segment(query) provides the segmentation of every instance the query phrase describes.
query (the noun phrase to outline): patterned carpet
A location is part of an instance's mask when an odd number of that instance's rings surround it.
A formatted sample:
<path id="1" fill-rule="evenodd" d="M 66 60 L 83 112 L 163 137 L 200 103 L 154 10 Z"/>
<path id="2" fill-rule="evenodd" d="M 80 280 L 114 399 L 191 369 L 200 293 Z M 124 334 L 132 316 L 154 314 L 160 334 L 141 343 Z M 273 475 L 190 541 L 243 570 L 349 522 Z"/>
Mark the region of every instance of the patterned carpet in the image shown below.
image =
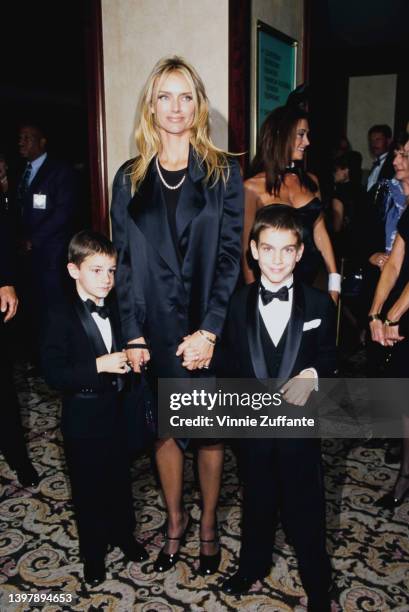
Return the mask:
<path id="1" fill-rule="evenodd" d="M 272 572 L 268 578 L 254 587 L 252 593 L 242 598 L 225 596 L 217 587 L 224 577 L 235 570 L 240 544 L 240 493 L 237 480 L 234 454 L 227 450 L 219 515 L 222 549 L 221 573 L 206 579 L 197 574 L 198 556 L 198 495 L 194 485 L 190 460 L 186 464 L 186 506 L 195 520 L 176 568 L 164 575 L 154 574 L 152 564 L 161 546 L 165 514 L 161 497 L 151 473 L 149 459 L 142 456 L 134 465 L 134 495 L 139 537 L 146 545 L 151 558 L 142 565 L 126 563 L 119 549 L 112 550 L 107 557 L 108 579 L 101 585 L 87 591 L 82 578 L 82 566 L 79 561 L 76 534 L 59 433 L 59 400 L 40 379 L 25 379 L 20 372 L 19 388 L 30 455 L 41 477 L 40 485 L 36 490 L 22 489 L 0 455 L 0 578 L 1 610 L 35 610 L 40 608 L 18 605 L 13 608 L 7 606 L 4 598 L 11 593 L 74 593 L 76 598 L 70 605 L 48 604 L 40 609 L 55 612 L 62 610 L 163 612 L 184 610 L 217 612 L 233 610 L 263 612 L 305 611 L 306 601 L 299 579 L 293 550 L 286 543 L 281 529 L 277 533 Z M 374 508 L 373 502 L 393 485 L 397 469 L 384 466 L 381 449 L 367 449 L 343 440 L 324 441 L 324 459 L 326 470 L 328 545 L 335 571 L 335 582 L 333 611 L 409 611 L 409 500 L 392 515 Z"/>

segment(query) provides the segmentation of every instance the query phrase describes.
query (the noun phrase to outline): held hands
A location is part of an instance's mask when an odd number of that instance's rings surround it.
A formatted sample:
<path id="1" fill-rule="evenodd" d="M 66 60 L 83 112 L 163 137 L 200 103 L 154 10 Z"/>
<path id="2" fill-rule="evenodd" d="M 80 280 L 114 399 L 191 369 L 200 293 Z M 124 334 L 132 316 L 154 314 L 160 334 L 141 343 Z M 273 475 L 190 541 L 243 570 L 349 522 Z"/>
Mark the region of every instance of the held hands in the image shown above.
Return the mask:
<path id="1" fill-rule="evenodd" d="M 283 395 L 284 400 L 289 403 L 298 406 L 304 406 L 306 403 L 311 393 L 314 389 L 316 384 L 316 377 L 313 371 L 307 370 L 303 372 L 287 381 L 287 383 L 282 387 L 280 391 Z"/>
<path id="2" fill-rule="evenodd" d="M 403 340 L 404 336 L 400 335 L 399 330 L 399 325 L 388 325 L 384 324 L 380 318 L 375 320 L 371 321 L 369 325 L 371 333 L 372 340 L 379 343 L 383 346 L 394 346 L 398 342 Z M 387 321 L 389 318 L 387 316 Z"/>
<path id="3" fill-rule="evenodd" d="M 385 329 L 384 334 L 385 338 L 385 342 L 387 346 L 393 346 L 398 342 L 403 340 L 405 336 L 401 336 L 399 332 L 399 325 L 393 326 L 388 326 L 384 325 Z"/>
<path id="4" fill-rule="evenodd" d="M 122 351 L 104 355 L 96 359 L 97 372 L 100 373 L 104 372 L 116 374 L 125 374 L 128 370 L 127 361 L 127 357 L 125 351 Z"/>
<path id="5" fill-rule="evenodd" d="M 141 371 L 146 365 L 150 360 L 150 354 L 148 349 L 137 348 L 135 349 L 126 349 L 126 357 L 128 362 L 132 369 L 136 373 L 141 373 Z M 138 338 L 133 340 L 128 341 L 128 344 L 146 344 L 145 340 L 142 336 Z"/>
<path id="6" fill-rule="evenodd" d="M 208 369 L 213 355 L 216 338 L 215 334 L 204 330 L 198 330 L 192 334 L 184 337 L 182 342 L 178 347 L 176 354 L 176 356 L 182 356 L 182 365 L 191 371 L 198 369 Z"/>
<path id="7" fill-rule="evenodd" d="M 0 309 L 2 313 L 6 313 L 4 319 L 4 323 L 5 323 L 12 319 L 15 315 L 17 311 L 18 303 L 18 299 L 15 290 L 13 286 L 4 286 L 0 288 Z"/>
<path id="8" fill-rule="evenodd" d="M 380 343 L 383 346 L 385 346 L 385 332 L 384 325 L 381 319 L 378 319 L 370 321 L 369 326 L 371 334 L 372 341 Z"/>

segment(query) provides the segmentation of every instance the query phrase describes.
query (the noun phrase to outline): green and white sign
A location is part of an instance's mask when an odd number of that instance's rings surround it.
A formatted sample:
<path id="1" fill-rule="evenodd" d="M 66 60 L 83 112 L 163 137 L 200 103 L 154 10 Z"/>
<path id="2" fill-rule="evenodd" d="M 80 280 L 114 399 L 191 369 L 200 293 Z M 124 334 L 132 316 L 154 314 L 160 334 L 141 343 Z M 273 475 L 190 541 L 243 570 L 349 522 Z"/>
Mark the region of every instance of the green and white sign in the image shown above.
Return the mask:
<path id="1" fill-rule="evenodd" d="M 285 104 L 290 93 L 296 86 L 296 67 L 297 41 L 281 33 L 260 21 L 257 25 L 257 132 L 268 114 L 277 107 Z"/>

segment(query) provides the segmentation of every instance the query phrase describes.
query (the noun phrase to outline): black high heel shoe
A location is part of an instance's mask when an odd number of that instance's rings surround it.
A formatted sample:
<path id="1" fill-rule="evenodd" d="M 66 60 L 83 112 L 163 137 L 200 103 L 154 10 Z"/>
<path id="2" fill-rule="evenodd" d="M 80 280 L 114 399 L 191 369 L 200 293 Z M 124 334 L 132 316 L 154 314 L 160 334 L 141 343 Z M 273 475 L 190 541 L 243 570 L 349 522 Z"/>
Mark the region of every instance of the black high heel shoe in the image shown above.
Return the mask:
<path id="1" fill-rule="evenodd" d="M 409 497 L 409 486 L 400 497 L 395 497 L 393 491 L 386 494 L 374 503 L 375 505 L 384 509 L 391 510 L 401 505 L 405 499 Z M 409 480 L 409 474 L 405 474 L 399 473 L 397 480 L 401 478 Z"/>
<path id="2" fill-rule="evenodd" d="M 221 552 L 220 543 L 218 537 L 213 538 L 215 539 L 209 540 L 204 540 L 200 539 L 200 544 L 205 543 L 218 543 L 218 549 L 216 553 L 211 555 L 206 555 L 200 552 L 199 563 L 199 571 L 203 576 L 210 575 L 216 573 L 219 567 L 221 559 Z"/>
<path id="3" fill-rule="evenodd" d="M 166 541 L 179 541 L 179 545 L 178 549 L 175 553 L 169 554 L 164 552 L 164 547 L 163 547 L 154 563 L 153 568 L 155 572 L 162 573 L 167 571 L 175 565 L 179 559 L 181 546 L 185 543 L 186 537 L 191 525 L 191 517 L 189 514 L 188 520 L 185 527 L 183 532 L 180 537 L 173 538 L 166 536 Z"/>

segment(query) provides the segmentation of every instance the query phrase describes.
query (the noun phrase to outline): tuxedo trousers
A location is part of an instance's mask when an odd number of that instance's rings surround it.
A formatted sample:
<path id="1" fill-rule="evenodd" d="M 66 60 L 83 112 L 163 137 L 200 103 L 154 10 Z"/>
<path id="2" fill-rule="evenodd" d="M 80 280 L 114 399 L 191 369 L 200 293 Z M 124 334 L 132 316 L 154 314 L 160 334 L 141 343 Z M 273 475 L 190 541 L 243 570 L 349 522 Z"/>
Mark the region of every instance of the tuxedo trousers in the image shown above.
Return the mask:
<path id="1" fill-rule="evenodd" d="M 121 430 L 116 430 L 109 437 L 85 438 L 64 437 L 65 454 L 68 470 L 79 540 L 80 555 L 88 559 L 99 559 L 105 555 L 108 546 L 128 542 L 132 539 L 135 525 L 132 497 L 130 471 L 130 460 L 125 437 Z"/>
<path id="2" fill-rule="evenodd" d="M 295 550 L 302 584 L 309 598 L 316 601 L 326 597 L 331 583 L 331 567 L 326 548 L 325 504 L 320 441 L 315 439 L 287 438 L 242 440 L 240 446 L 241 462 L 244 485 L 242 528 L 242 543 L 240 555 L 239 571 L 242 575 L 255 580 L 264 577 L 270 573 L 275 531 L 279 516 Z"/>

